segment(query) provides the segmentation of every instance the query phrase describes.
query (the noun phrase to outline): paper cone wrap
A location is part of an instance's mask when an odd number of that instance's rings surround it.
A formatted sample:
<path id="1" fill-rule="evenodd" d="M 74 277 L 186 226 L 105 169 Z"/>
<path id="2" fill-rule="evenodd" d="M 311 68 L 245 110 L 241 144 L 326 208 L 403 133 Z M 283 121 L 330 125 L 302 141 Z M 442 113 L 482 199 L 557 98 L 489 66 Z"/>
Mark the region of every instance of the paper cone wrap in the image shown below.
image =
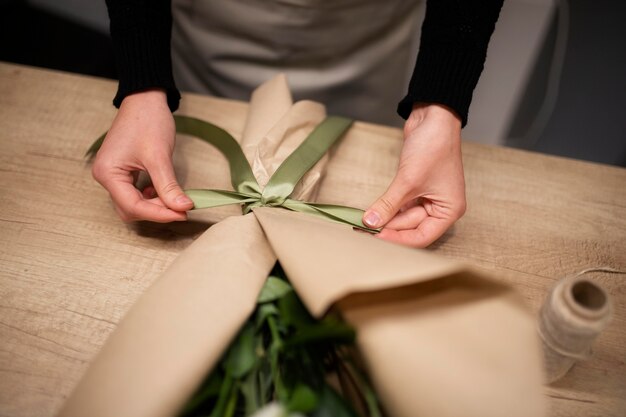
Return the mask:
<path id="1" fill-rule="evenodd" d="M 262 207 L 247 215 L 230 217 L 214 225 L 186 249 L 129 311 L 101 350 L 63 408 L 59 416 L 155 417 L 175 415 L 221 356 L 255 306 L 258 294 L 277 257 L 299 295 L 312 314 L 319 317 L 334 305 L 357 330 L 357 342 L 388 416 L 542 416 L 544 411 L 541 387 L 541 357 L 533 319 L 512 289 L 485 278 L 461 264 L 434 255 L 385 242 L 346 226 L 277 208 Z M 253 95 L 247 121 L 240 143 L 260 186 L 264 186 L 278 166 L 326 116 L 322 105 L 308 101 L 292 104 L 285 78 L 281 75 L 258 88 Z M 310 201 L 315 197 L 328 157 L 324 158 L 308 172 L 291 197 Z M 360 198 L 356 189 L 343 196 L 345 204 Z M 398 155 L 380 155 L 389 159 Z"/>
<path id="2" fill-rule="evenodd" d="M 93 417 L 103 416 L 130 417 L 149 416 L 153 417 L 174 416 L 223 352 L 256 305 L 257 296 L 276 260 L 253 214 L 228 218 L 212 227 L 184 251 L 167 270 L 137 301 L 116 328 L 61 411 L 60 416 Z"/>
<path id="3" fill-rule="evenodd" d="M 312 314 L 319 316 L 335 303 L 346 318 L 357 330 L 357 342 L 380 397 L 392 417 L 434 416 L 508 416 L 544 416 L 542 393 L 541 355 L 533 318 L 523 304 L 521 298 L 510 288 L 481 276 L 464 265 L 427 253 L 392 244 L 352 230 L 348 227 L 324 221 L 299 213 L 260 208 L 255 213 L 290 281 Z"/>

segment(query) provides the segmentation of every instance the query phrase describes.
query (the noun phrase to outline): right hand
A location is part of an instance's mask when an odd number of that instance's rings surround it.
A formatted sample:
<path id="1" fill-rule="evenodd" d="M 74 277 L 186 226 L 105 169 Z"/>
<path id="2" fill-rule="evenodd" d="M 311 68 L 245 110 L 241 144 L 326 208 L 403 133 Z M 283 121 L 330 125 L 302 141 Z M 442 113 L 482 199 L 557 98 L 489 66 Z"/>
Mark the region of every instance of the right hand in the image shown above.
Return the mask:
<path id="1" fill-rule="evenodd" d="M 466 208 L 465 185 L 461 149 L 461 120 L 455 112 L 445 106 L 433 103 L 416 103 L 404 129 L 405 137 L 397 173 L 386 192 L 366 211 L 363 220 L 370 227 L 385 227 L 376 236 L 385 240 L 421 248 L 428 246 L 445 233 L 448 228 L 464 214 Z"/>
<path id="2" fill-rule="evenodd" d="M 163 90 L 155 89 L 135 93 L 126 97 L 123 101 L 108 133 L 95 159 L 92 169 L 92 175 L 109 193 L 119 216 L 124 221 L 146 220 L 163 223 L 174 221 L 183 221 L 187 219 L 186 211 L 193 207 L 193 202 L 184 194 L 175 177 L 172 158 L 175 141 L 175 124 Z M 140 171 L 145 171 L 150 176 L 154 188 L 148 187 L 142 192 L 135 187 L 135 182 Z"/>

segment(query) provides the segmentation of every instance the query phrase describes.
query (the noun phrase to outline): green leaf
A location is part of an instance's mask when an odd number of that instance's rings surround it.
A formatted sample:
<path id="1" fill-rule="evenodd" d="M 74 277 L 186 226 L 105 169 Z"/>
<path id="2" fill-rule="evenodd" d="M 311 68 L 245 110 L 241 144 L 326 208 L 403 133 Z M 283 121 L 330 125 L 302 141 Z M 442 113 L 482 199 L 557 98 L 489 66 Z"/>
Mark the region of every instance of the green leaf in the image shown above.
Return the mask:
<path id="1" fill-rule="evenodd" d="M 290 292 L 278 300 L 278 308 L 280 312 L 280 319 L 283 324 L 287 326 L 292 326 L 298 328 L 308 326 L 315 322 L 315 320 L 306 309 L 298 297 L 295 292 Z"/>
<path id="2" fill-rule="evenodd" d="M 318 398 L 318 403 L 317 408 L 308 416 L 313 417 L 358 417 L 358 415 L 351 406 L 347 403 L 345 399 L 339 395 L 336 391 L 327 385 L 325 385 L 322 390 Z"/>
<path id="3" fill-rule="evenodd" d="M 257 330 L 258 332 L 269 316 L 278 316 L 279 312 L 278 308 L 272 303 L 266 303 L 257 306 L 255 321 Z"/>
<path id="4" fill-rule="evenodd" d="M 290 412 L 298 412 L 307 413 L 313 411 L 317 407 L 318 399 L 316 393 L 309 387 L 303 384 L 298 384 L 292 393 L 287 404 L 287 410 Z"/>
<path id="5" fill-rule="evenodd" d="M 283 280 L 279 278 L 273 276 L 269 276 L 261 290 L 257 302 L 260 303 L 265 303 L 277 300 L 293 290 L 290 284 Z"/>
<path id="6" fill-rule="evenodd" d="M 253 325 L 249 322 L 247 322 L 242 329 L 234 343 L 231 345 L 225 365 L 226 369 L 226 372 L 236 379 L 244 377 L 253 367 L 257 359 L 257 356 L 255 350 L 255 330 Z"/>
<path id="7" fill-rule="evenodd" d="M 353 328 L 344 323 L 332 320 L 333 321 L 323 321 L 316 324 L 304 327 L 300 327 L 294 335 L 284 341 L 286 347 L 292 346 L 305 345 L 312 343 L 323 342 L 332 342 L 340 344 L 351 344 L 355 341 L 356 334 Z"/>

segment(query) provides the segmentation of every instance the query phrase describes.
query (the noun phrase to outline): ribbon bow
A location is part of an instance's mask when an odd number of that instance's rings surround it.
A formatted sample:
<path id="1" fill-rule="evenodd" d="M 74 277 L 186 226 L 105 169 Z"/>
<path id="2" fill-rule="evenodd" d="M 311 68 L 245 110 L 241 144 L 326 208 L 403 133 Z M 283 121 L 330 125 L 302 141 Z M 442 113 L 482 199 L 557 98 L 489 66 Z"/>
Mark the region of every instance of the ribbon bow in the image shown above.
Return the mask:
<path id="1" fill-rule="evenodd" d="M 307 202 L 289 198 L 298 182 L 320 159 L 327 151 L 348 129 L 354 121 L 343 117 L 327 116 L 292 153 L 279 166 L 269 180 L 264 189 L 259 185 L 245 156 L 238 142 L 225 130 L 213 124 L 196 118 L 174 115 L 177 133 L 195 136 L 217 148 L 226 158 L 230 166 L 231 183 L 235 191 L 211 189 L 192 189 L 184 191 L 193 201 L 195 210 L 233 204 L 241 204 L 244 215 L 254 208 L 264 206 L 281 207 L 294 211 L 302 212 L 333 221 L 346 224 L 365 231 L 376 233 L 378 230 L 367 227 L 362 222 L 363 210 L 345 206 Z M 99 149 L 106 135 L 102 135 L 87 151 L 87 156 L 93 156 Z"/>

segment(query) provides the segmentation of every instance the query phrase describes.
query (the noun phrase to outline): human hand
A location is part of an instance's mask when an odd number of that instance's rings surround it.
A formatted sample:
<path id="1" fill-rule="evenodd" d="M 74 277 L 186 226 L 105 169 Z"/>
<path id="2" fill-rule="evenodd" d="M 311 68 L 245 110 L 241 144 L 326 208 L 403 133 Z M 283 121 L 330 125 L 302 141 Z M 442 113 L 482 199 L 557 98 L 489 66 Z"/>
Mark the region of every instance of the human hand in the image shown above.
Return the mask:
<path id="1" fill-rule="evenodd" d="M 365 212 L 363 220 L 366 225 L 375 228 L 385 226 L 377 236 L 386 240 L 416 247 L 426 247 L 443 235 L 448 228 L 464 214 L 466 207 L 464 178 L 461 153 L 461 120 L 454 112 L 442 105 L 421 103 L 414 105 L 413 110 L 404 127 L 404 142 L 396 175 L 385 193 Z"/>
<path id="2" fill-rule="evenodd" d="M 187 219 L 185 211 L 193 208 L 193 202 L 184 194 L 175 177 L 172 160 L 172 154 L 175 142 L 175 124 L 163 91 L 154 89 L 129 95 L 123 101 L 108 133 L 95 159 L 92 169 L 92 175 L 110 194 L 118 214 L 123 221 L 146 220 L 161 222 L 182 221 Z M 140 171 L 148 172 L 154 187 L 148 187 L 142 192 L 134 186 Z"/>

